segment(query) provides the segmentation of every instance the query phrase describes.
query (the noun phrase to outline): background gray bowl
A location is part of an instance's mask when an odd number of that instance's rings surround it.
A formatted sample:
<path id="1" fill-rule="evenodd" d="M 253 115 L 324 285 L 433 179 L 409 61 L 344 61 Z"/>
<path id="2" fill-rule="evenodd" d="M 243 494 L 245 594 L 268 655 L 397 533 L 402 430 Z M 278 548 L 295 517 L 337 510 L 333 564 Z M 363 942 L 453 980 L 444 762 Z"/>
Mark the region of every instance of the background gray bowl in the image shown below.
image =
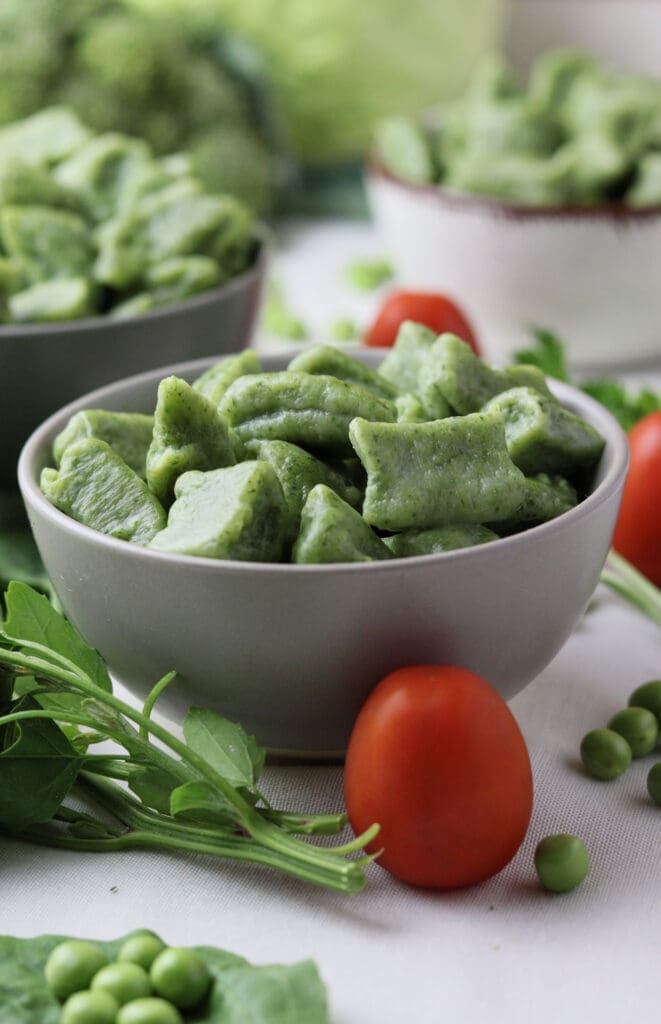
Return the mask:
<path id="1" fill-rule="evenodd" d="M 131 411 L 152 411 L 160 378 L 174 371 L 190 381 L 212 362 L 206 360 L 143 374 L 90 394 L 51 417 L 28 440 L 19 462 L 19 482 L 39 550 L 67 615 L 106 659 L 115 677 L 142 698 L 163 673 L 175 667 L 181 678 L 163 694 L 161 710 L 176 718 L 192 703 L 213 707 L 241 723 L 271 750 L 301 756 L 326 757 L 343 753 L 358 709 L 382 675 L 411 663 L 452 663 L 483 674 L 507 699 L 521 689 L 545 667 L 568 637 L 592 595 L 609 548 L 627 468 L 628 448 L 623 430 L 603 407 L 568 385 L 553 385 L 562 402 L 597 426 L 608 442 L 590 493 L 578 507 L 555 520 L 514 536 L 456 552 L 375 563 L 304 566 L 204 560 L 142 549 L 95 532 L 66 517 L 47 502 L 38 489 L 40 470 L 51 462 L 51 442 L 73 413 L 88 406 Z M 262 358 L 266 369 L 281 369 L 289 359 L 283 354 Z M 376 366 L 384 352 L 362 350 L 359 357 Z"/>
<path id="2" fill-rule="evenodd" d="M 2 411 L 2 443 L 0 447 L 0 491 L 16 487 L 16 466 L 21 447 L 31 432 L 48 416 L 75 398 L 112 381 L 172 362 L 237 351 L 249 343 L 257 314 L 268 256 L 267 235 L 262 231 L 256 261 L 249 269 L 226 283 L 183 302 L 135 318 L 115 319 L 106 316 L 55 324 L 12 325 L 0 327 L 0 404 Z"/>

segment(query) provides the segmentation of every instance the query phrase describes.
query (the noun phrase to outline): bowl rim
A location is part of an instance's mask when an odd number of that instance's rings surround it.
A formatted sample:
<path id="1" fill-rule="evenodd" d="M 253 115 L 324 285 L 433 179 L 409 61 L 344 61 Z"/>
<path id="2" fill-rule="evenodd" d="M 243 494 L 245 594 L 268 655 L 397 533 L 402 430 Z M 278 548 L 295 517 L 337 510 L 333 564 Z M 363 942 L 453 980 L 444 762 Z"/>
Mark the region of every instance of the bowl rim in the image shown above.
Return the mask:
<path id="1" fill-rule="evenodd" d="M 48 337 L 89 331 L 102 332 L 110 330 L 116 332 L 139 323 L 147 323 L 164 319 L 169 316 L 186 315 L 240 290 L 254 279 L 264 274 L 272 246 L 272 233 L 264 223 L 258 221 L 252 232 L 257 246 L 250 265 L 241 272 L 214 286 L 180 301 L 164 305 L 141 314 L 125 317 L 113 317 L 108 313 L 71 320 L 0 325 L 0 344 L 3 340 L 47 335 Z"/>
<path id="2" fill-rule="evenodd" d="M 642 222 L 661 218 L 661 203 L 645 207 L 630 207 L 620 202 L 604 202 L 592 205 L 566 204 L 551 206 L 535 205 L 509 202 L 485 195 L 450 190 L 441 184 L 409 181 L 388 170 L 373 153 L 366 161 L 365 171 L 368 182 L 371 178 L 384 181 L 413 195 L 433 197 L 440 206 L 456 212 L 482 212 L 497 217 L 515 220 L 539 220 L 556 221 L 577 220 L 620 224 L 629 221 Z"/>
<path id="3" fill-rule="evenodd" d="M 101 533 L 77 522 L 51 504 L 40 491 L 38 480 L 44 450 L 72 414 L 85 408 L 99 408 L 98 402 L 114 390 L 132 390 L 146 384 L 156 384 L 164 377 L 172 374 L 192 378 L 220 360 L 215 357 L 178 363 L 133 375 L 92 391 L 58 410 L 34 430 L 22 448 L 18 463 L 18 484 L 29 515 L 31 508 L 57 530 L 62 530 L 83 545 L 97 545 L 120 557 L 132 556 L 136 558 L 202 573 L 256 574 L 304 576 L 317 573 L 323 576 L 371 572 L 376 573 L 401 572 L 409 566 L 431 566 L 463 561 L 469 562 L 483 557 L 485 551 L 513 552 L 537 537 L 563 533 L 606 501 L 623 485 L 629 462 L 629 448 L 626 434 L 614 416 L 597 401 L 572 385 L 547 377 L 555 395 L 574 411 L 577 407 L 602 434 L 612 449 L 611 464 L 599 485 L 575 507 L 551 520 L 515 534 L 482 544 L 440 553 L 418 555 L 363 563 L 351 562 L 303 564 L 214 559 L 170 553 L 143 547 Z M 360 354 L 368 365 L 377 365 L 390 349 L 357 347 L 344 349 L 350 355 Z M 289 360 L 301 350 L 294 348 L 271 353 L 256 352 L 268 372 L 270 364 Z"/>

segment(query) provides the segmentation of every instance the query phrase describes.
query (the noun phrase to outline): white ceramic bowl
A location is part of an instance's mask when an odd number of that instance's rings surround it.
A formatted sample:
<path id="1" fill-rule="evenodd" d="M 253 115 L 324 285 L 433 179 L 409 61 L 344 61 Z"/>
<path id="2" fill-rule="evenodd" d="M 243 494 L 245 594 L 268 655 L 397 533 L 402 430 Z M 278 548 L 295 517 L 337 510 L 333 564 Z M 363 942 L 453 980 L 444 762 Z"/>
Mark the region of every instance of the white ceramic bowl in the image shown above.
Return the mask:
<path id="1" fill-rule="evenodd" d="M 484 356 L 492 362 L 507 363 L 515 350 L 531 345 L 531 326 L 555 331 L 566 345 L 570 363 L 575 369 L 631 368 L 661 361 L 661 207 L 635 211 L 616 205 L 588 208 L 529 208 L 475 196 L 452 194 L 435 185 L 415 185 L 397 179 L 375 165 L 367 173 L 368 197 L 378 229 L 394 259 L 402 286 L 444 292 L 459 302 L 475 325 Z"/>
<path id="2" fill-rule="evenodd" d="M 267 232 L 260 228 L 258 252 L 251 267 L 228 281 L 182 302 L 166 306 L 140 316 L 121 319 L 104 316 L 53 324 L 0 325 L 0 404 L 2 411 L 2 445 L 0 451 L 0 490 L 16 488 L 16 466 L 21 447 L 34 428 L 64 404 L 106 383 L 171 362 L 236 351 L 249 343 L 256 319 L 267 266 L 270 245 Z"/>
<path id="3" fill-rule="evenodd" d="M 91 644 L 98 648 L 116 678 L 142 698 L 166 671 L 177 668 L 181 679 L 164 692 L 161 708 L 170 716 L 179 717 L 191 703 L 212 706 L 240 722 L 272 751 L 319 758 L 342 754 L 358 709 L 381 677 L 398 667 L 418 663 L 455 663 L 482 674 L 508 699 L 533 679 L 548 663 L 568 637 L 594 591 L 609 547 L 627 467 L 627 439 L 617 423 L 601 405 L 566 384 L 555 387 L 560 400 L 594 424 L 607 442 L 590 494 L 574 509 L 555 520 L 508 538 L 453 552 L 380 562 L 314 566 L 221 561 L 172 555 L 115 540 L 78 524 L 50 505 L 37 486 L 42 467 L 51 464 L 51 443 L 73 412 L 90 407 L 151 412 L 160 378 L 174 372 L 192 381 L 210 362 L 199 361 L 136 376 L 95 392 L 59 411 L 36 430 L 25 446 L 19 463 L 19 482 L 39 550 L 66 614 Z M 282 369 L 290 357 L 283 354 L 262 357 L 265 369 Z M 376 366 L 384 351 L 363 349 L 358 356 Z"/>

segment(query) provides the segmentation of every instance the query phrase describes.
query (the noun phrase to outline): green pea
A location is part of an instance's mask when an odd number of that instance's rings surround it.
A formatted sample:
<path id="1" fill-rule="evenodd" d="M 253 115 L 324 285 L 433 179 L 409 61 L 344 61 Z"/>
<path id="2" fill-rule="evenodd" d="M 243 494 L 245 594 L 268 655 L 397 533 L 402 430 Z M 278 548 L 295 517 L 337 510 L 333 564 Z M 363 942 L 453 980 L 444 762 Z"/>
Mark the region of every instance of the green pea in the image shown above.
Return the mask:
<path id="1" fill-rule="evenodd" d="M 116 1024 L 183 1024 L 183 1020 L 176 1007 L 165 999 L 154 997 L 147 997 L 138 999 L 126 1004 L 120 1009 L 116 1019 Z"/>
<path id="2" fill-rule="evenodd" d="M 630 696 L 628 705 L 645 708 L 654 714 L 661 726 L 661 679 L 646 682 L 634 690 Z"/>
<path id="3" fill-rule="evenodd" d="M 58 1000 L 63 1001 L 76 992 L 87 989 L 94 975 L 109 961 L 98 945 L 82 940 L 71 939 L 59 944 L 51 952 L 45 965 L 45 975 L 48 986 Z"/>
<path id="4" fill-rule="evenodd" d="M 632 751 L 627 741 L 618 733 L 611 729 L 597 729 L 586 734 L 581 743 L 580 752 L 582 761 L 587 772 L 594 777 L 601 780 L 610 780 L 616 778 L 628 769 L 632 759 Z"/>
<path id="5" fill-rule="evenodd" d="M 211 982 L 211 976 L 205 963 L 193 950 L 182 948 L 168 948 L 157 957 L 150 970 L 150 977 L 154 990 L 160 995 L 169 1000 L 183 1010 L 198 1004 L 208 992 Z"/>
<path id="6" fill-rule="evenodd" d="M 105 966 L 94 977 L 91 984 L 92 990 L 101 990 L 109 992 L 120 1006 L 139 998 L 151 995 L 151 984 L 146 970 L 137 964 L 128 962 L 119 962 Z"/>
<path id="7" fill-rule="evenodd" d="M 534 857 L 535 866 L 540 882 L 545 889 L 558 893 L 570 891 L 580 885 L 590 871 L 590 862 L 587 850 L 583 842 L 579 837 L 569 834 L 556 834 L 544 838 L 537 846 Z"/>
<path id="8" fill-rule="evenodd" d="M 647 777 L 647 785 L 648 791 L 653 801 L 657 804 L 661 806 L 661 762 L 657 762 L 650 770 Z"/>
<path id="9" fill-rule="evenodd" d="M 108 993 L 103 991 L 88 991 L 77 992 L 70 996 L 63 1007 L 60 1019 L 60 1024 L 115 1024 L 116 1018 L 119 1008 L 117 1001 Z"/>
<path id="10" fill-rule="evenodd" d="M 659 735 L 659 724 L 655 715 L 649 710 L 643 707 L 631 706 L 615 714 L 608 723 L 608 728 L 620 734 L 628 743 L 634 758 L 645 756 L 655 749 Z"/>
<path id="11" fill-rule="evenodd" d="M 129 962 L 137 964 L 148 972 L 157 955 L 166 948 L 162 940 L 153 934 L 145 933 L 132 936 L 124 942 L 119 951 L 117 958 L 119 962 Z"/>

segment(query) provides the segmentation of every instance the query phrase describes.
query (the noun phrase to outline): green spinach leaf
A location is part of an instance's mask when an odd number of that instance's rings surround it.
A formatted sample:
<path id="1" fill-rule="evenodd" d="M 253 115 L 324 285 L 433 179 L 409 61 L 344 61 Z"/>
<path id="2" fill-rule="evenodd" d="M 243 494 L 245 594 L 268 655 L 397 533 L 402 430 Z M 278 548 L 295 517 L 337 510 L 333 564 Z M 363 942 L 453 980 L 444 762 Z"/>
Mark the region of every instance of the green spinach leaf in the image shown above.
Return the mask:
<path id="1" fill-rule="evenodd" d="M 212 990 L 208 1016 L 204 1019 L 217 1024 L 278 1024 L 327 1024 L 327 1006 L 324 987 L 315 964 L 311 961 L 304 961 L 289 967 L 277 965 L 228 967 L 220 972 L 217 983 Z"/>
<path id="2" fill-rule="evenodd" d="M 0 826 L 12 832 L 18 832 L 33 824 L 50 820 L 68 793 L 83 765 L 80 755 L 55 723 L 48 719 L 31 719 L 3 726 L 0 732 L 0 775 L 2 782 L 0 789 Z M 29 694 L 3 708 L 4 713 L 25 711 L 39 707 Z"/>
<path id="3" fill-rule="evenodd" d="M 191 707 L 184 720 L 183 730 L 186 743 L 233 786 L 242 787 L 253 790 L 263 766 L 265 755 L 264 750 L 258 746 L 253 736 L 248 735 L 239 724 L 231 722 L 211 710 Z"/>
<path id="4" fill-rule="evenodd" d="M 130 773 L 128 784 L 130 788 L 146 806 L 165 814 L 170 814 L 171 795 L 181 781 L 161 767 L 151 766 L 133 768 Z"/>
<path id="5" fill-rule="evenodd" d="M 23 641 L 38 643 L 66 657 L 82 670 L 99 686 L 107 692 L 113 690 L 110 678 L 102 658 L 96 650 L 88 646 L 69 622 L 54 610 L 46 598 L 19 581 L 11 581 L 6 594 L 7 618 L 3 625 L 2 635 L 19 645 Z"/>
<path id="6" fill-rule="evenodd" d="M 169 810 L 172 816 L 224 825 L 236 822 L 236 815 L 228 803 L 224 800 L 218 790 L 203 781 L 191 781 L 179 786 L 171 793 Z"/>

